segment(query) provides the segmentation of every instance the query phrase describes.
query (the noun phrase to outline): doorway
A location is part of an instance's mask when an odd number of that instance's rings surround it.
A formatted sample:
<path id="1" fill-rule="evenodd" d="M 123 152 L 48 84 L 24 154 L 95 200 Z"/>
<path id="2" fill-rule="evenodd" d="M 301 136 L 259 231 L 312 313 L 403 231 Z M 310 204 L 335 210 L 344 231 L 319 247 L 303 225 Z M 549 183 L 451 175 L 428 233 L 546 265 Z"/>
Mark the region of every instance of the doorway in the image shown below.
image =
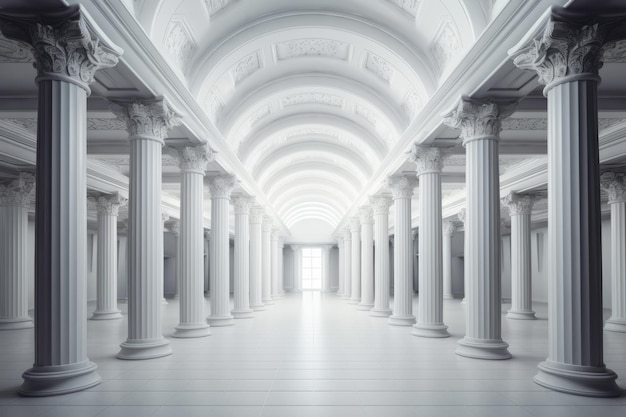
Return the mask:
<path id="1" fill-rule="evenodd" d="M 310 247 L 312 248 L 302 248 L 302 290 L 322 290 L 322 252 L 321 248 Z"/>

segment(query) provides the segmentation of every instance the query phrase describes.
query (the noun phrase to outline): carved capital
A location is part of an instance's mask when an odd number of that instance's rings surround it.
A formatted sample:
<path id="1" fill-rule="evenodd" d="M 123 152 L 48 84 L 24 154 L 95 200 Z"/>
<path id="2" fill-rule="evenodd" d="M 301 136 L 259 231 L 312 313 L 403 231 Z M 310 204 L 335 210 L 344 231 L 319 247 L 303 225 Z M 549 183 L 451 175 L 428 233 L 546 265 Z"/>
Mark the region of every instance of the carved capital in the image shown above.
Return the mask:
<path id="1" fill-rule="evenodd" d="M 18 178 L 12 180 L 7 183 L 0 184 L 0 205 L 9 206 L 17 206 L 27 208 L 29 207 L 34 192 L 35 184 L 35 178 L 32 174 L 23 172 L 19 174 Z"/>
<path id="2" fill-rule="evenodd" d="M 351 241 L 351 231 L 349 226 L 346 226 L 343 230 L 343 238 L 344 242 L 349 241 Z"/>
<path id="3" fill-rule="evenodd" d="M 408 153 L 410 161 L 416 163 L 416 167 L 417 175 L 428 173 L 439 173 L 443 168 L 443 164 L 445 156 L 441 149 L 437 147 L 414 144 L 412 150 Z"/>
<path id="4" fill-rule="evenodd" d="M 106 39 L 99 39 L 94 30 L 81 11 L 80 6 L 71 6 L 62 10 L 58 9 L 40 14 L 29 14 L 3 10 L 0 14 L 0 29 L 7 38 L 26 43 L 32 47 L 35 60 L 34 65 L 38 72 L 38 80 L 55 79 L 71 82 L 83 88 L 89 93 L 89 84 L 94 83 L 94 73 L 99 69 L 114 67 L 118 62 L 123 50 Z"/>
<path id="5" fill-rule="evenodd" d="M 209 240 L 211 239 L 211 231 L 210 229 L 208 230 L 204 230 L 204 239 Z"/>
<path id="6" fill-rule="evenodd" d="M 466 209 L 464 208 L 458 212 L 457 216 L 459 220 L 460 221 L 464 224 L 465 224 L 466 218 Z"/>
<path id="7" fill-rule="evenodd" d="M 391 189 L 392 193 L 394 199 L 399 199 L 401 198 L 405 199 L 409 199 L 413 196 L 415 187 L 417 186 L 417 178 L 413 176 L 401 175 L 403 176 L 392 176 L 387 179 L 387 186 Z"/>
<path id="8" fill-rule="evenodd" d="M 231 199 L 232 205 L 233 203 L 234 211 L 235 215 L 249 215 L 251 209 L 254 205 L 255 201 L 253 197 L 242 196 L 238 196 Z"/>
<path id="9" fill-rule="evenodd" d="M 372 207 L 370 206 L 363 206 L 359 208 L 359 214 L 360 222 L 362 225 L 369 224 L 373 224 L 374 220 L 373 219 L 373 214 Z"/>
<path id="10" fill-rule="evenodd" d="M 393 204 L 393 200 L 387 196 L 371 196 L 369 200 L 373 210 L 374 215 L 389 215 L 389 207 Z"/>
<path id="11" fill-rule="evenodd" d="M 502 203 L 508 206 L 510 215 L 530 215 L 532 212 L 532 208 L 536 200 L 536 196 L 532 194 L 520 194 L 513 192 L 511 192 L 501 199 Z"/>
<path id="12" fill-rule="evenodd" d="M 465 143 L 475 138 L 480 138 L 489 137 L 498 140 L 501 129 L 501 124 L 502 120 L 511 115 L 516 107 L 516 103 L 496 103 L 490 100 L 475 100 L 463 97 L 460 101 L 456 109 L 445 115 L 443 120 L 444 124 L 457 129 L 461 129 L 460 139 L 461 137 Z"/>
<path id="13" fill-rule="evenodd" d="M 443 234 L 448 236 L 452 235 L 456 232 L 457 228 L 453 221 L 444 221 L 442 225 Z"/>
<path id="14" fill-rule="evenodd" d="M 605 191 L 608 196 L 608 203 L 610 204 L 626 202 L 626 175 L 609 171 L 603 173 L 600 177 L 600 182 L 601 188 Z"/>
<path id="15" fill-rule="evenodd" d="M 268 215 L 264 215 L 263 218 L 262 227 L 262 231 L 265 232 L 271 232 L 272 230 L 273 225 L 273 221 L 272 217 Z"/>
<path id="16" fill-rule="evenodd" d="M 94 206 L 99 214 L 103 215 L 118 216 L 120 208 L 127 205 L 128 199 L 122 196 L 118 192 L 111 194 L 107 195 L 99 194 L 94 194 L 90 195 L 88 199 L 90 203 Z"/>
<path id="17" fill-rule="evenodd" d="M 115 115 L 126 123 L 130 139 L 142 138 L 147 139 L 151 139 L 163 142 L 167 135 L 167 131 L 171 128 L 181 123 L 181 115 L 171 108 L 164 97 L 158 97 L 154 99 L 126 101 L 118 100 L 111 102 L 111 109 Z"/>
<path id="18" fill-rule="evenodd" d="M 169 227 L 171 233 L 175 235 L 176 237 L 180 236 L 180 221 L 178 220 L 176 220 L 172 222 Z"/>
<path id="19" fill-rule="evenodd" d="M 361 228 L 361 225 L 359 216 L 354 216 L 349 219 L 350 221 L 350 228 L 351 232 L 356 232 L 354 233 L 360 232 Z"/>
<path id="20" fill-rule="evenodd" d="M 263 207 L 261 206 L 256 205 L 251 207 L 250 212 L 250 223 L 260 224 L 263 222 L 263 218 L 265 213 Z"/>
<path id="21" fill-rule="evenodd" d="M 272 227 L 271 232 L 271 240 L 274 241 L 278 242 L 280 239 L 280 230 L 277 228 L 276 227 Z"/>
<path id="22" fill-rule="evenodd" d="M 181 171 L 186 172 L 196 172 L 204 175 L 207 164 L 215 159 L 215 154 L 209 146 L 205 144 L 196 146 L 172 147 L 168 149 L 170 154 L 178 160 Z"/>
<path id="23" fill-rule="evenodd" d="M 213 176 L 208 179 L 210 194 L 211 199 L 218 198 L 230 198 L 230 194 L 232 190 L 236 183 L 236 179 L 235 176 L 229 175 L 223 176 Z"/>

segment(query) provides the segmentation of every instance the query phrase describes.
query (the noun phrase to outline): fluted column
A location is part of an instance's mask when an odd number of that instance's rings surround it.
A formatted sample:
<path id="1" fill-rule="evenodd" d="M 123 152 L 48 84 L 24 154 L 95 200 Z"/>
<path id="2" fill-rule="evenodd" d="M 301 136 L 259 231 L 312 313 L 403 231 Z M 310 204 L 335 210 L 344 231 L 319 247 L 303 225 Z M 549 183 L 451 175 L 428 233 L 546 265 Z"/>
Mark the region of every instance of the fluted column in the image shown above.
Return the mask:
<path id="1" fill-rule="evenodd" d="M 254 311 L 262 311 L 266 309 L 262 301 L 262 226 L 264 214 L 264 208 L 255 204 L 250 210 L 250 268 L 249 272 L 250 276 L 250 308 Z"/>
<path id="2" fill-rule="evenodd" d="M 175 220 L 169 224 L 169 229 L 165 224 L 170 220 L 170 216 L 165 212 L 161 212 L 161 218 L 163 233 L 173 233 L 175 242 L 174 244 L 176 253 L 175 262 L 174 274 L 175 292 L 177 292 L 178 282 L 178 275 L 179 249 L 179 236 L 180 228 L 179 221 Z M 168 303 L 165 297 L 165 278 L 163 272 L 160 285 L 161 291 L 161 305 L 167 305 Z"/>
<path id="3" fill-rule="evenodd" d="M 467 215 L 465 226 L 466 251 L 465 258 L 465 270 L 468 286 L 466 290 L 467 307 L 466 336 L 458 342 L 457 355 L 483 359 L 507 359 L 511 357 L 508 351 L 508 344 L 501 339 L 501 275 L 500 262 L 501 246 L 500 223 L 499 175 L 498 145 L 502 119 L 508 116 L 515 108 L 510 104 L 499 104 L 489 101 L 474 101 L 464 97 L 455 110 L 445 116 L 444 123 L 450 126 L 462 129 L 460 136 L 466 149 Z"/>
<path id="4" fill-rule="evenodd" d="M 181 250 L 182 246 L 180 238 L 181 236 L 181 220 L 174 220 L 170 225 L 170 231 L 174 237 L 176 251 L 175 262 L 174 293 L 173 291 L 172 298 L 175 299 L 180 299 L 181 276 L 182 276 L 181 262 L 183 262 L 182 257 Z M 181 193 L 181 206 L 182 204 L 182 191 Z M 164 297 L 165 295 L 165 283 L 164 285 Z M 181 181 L 182 179 L 182 172 L 181 174 Z"/>
<path id="5" fill-rule="evenodd" d="M 330 292 L 330 251 L 333 247 L 330 245 L 324 245 L 321 247 L 322 255 L 322 285 L 321 292 Z"/>
<path id="6" fill-rule="evenodd" d="M 250 252 L 249 223 L 249 215 L 254 202 L 254 198 L 243 196 L 239 196 L 232 199 L 235 215 L 235 239 L 234 274 L 234 308 L 231 313 L 237 319 L 249 318 L 253 317 L 253 312 L 250 306 L 251 293 L 250 288 Z"/>
<path id="7" fill-rule="evenodd" d="M 96 365 L 88 360 L 86 341 L 86 277 L 87 272 L 86 255 L 87 220 L 86 215 L 86 103 L 96 70 L 115 66 L 122 51 L 106 38 L 100 38 L 93 25 L 89 24 L 77 5 L 48 12 L 39 8 L 18 11 L 4 8 L 0 12 L 0 28 L 5 37 L 27 43 L 33 47 L 38 87 L 38 100 L 35 234 L 35 345 L 34 366 L 23 374 L 24 382 L 20 390 L 22 395 L 41 396 L 62 394 L 85 389 L 98 384 L 102 380 L 96 371 Z"/>
<path id="8" fill-rule="evenodd" d="M 626 332 L 626 219 L 626 177 L 623 173 L 605 172 L 601 177 L 601 185 L 608 196 L 608 201 L 611 211 L 611 287 L 612 312 L 611 316 L 605 323 L 604 330 L 618 332 Z"/>
<path id="9" fill-rule="evenodd" d="M 464 248 L 463 253 L 465 257 L 468 252 L 467 249 L 467 239 L 465 226 L 466 222 L 466 209 L 462 208 L 456 216 L 463 225 L 464 231 Z M 466 304 L 468 288 L 467 275 L 464 270 L 464 277 L 463 284 L 464 282 L 463 293 L 463 298 L 461 302 L 462 304 Z"/>
<path id="10" fill-rule="evenodd" d="M 511 221 L 511 308 L 506 317 L 510 319 L 516 319 L 531 320 L 536 318 L 535 313 L 532 309 L 532 282 L 531 259 L 531 233 L 530 224 L 532 208 L 534 201 L 534 196 L 529 194 L 519 194 L 511 192 L 501 200 L 509 207 Z"/>
<path id="11" fill-rule="evenodd" d="M 361 257 L 360 220 L 358 216 L 350 217 L 351 245 L 351 295 L 349 300 L 349 304 L 358 304 L 361 300 Z"/>
<path id="12" fill-rule="evenodd" d="M 613 41 L 626 37 L 624 14 L 613 16 L 607 13 L 599 16 L 553 7 L 543 33 L 537 38 L 533 32 L 512 50 L 515 66 L 536 71 L 539 76 L 539 82 L 546 85 L 544 92 L 548 102 L 548 177 L 549 313 L 549 347 L 547 360 L 539 365 L 539 372 L 535 378 L 536 383 L 551 389 L 575 394 L 604 397 L 621 395 L 622 391 L 615 382 L 617 375 L 605 367 L 603 360 L 602 262 L 599 164 L 597 87 L 600 78 L 598 74 L 604 49 L 614 45 Z"/>
<path id="13" fill-rule="evenodd" d="M 279 232 L 279 228 L 272 228 L 271 235 L 270 259 L 271 277 L 271 292 L 270 296 L 274 300 L 278 298 L 278 252 Z"/>
<path id="14" fill-rule="evenodd" d="M 413 313 L 413 240 L 411 228 L 411 199 L 417 183 L 416 179 L 407 176 L 389 177 L 388 184 L 392 190 L 395 211 L 394 270 L 394 306 L 393 313 L 389 318 L 388 323 L 392 325 L 411 326 L 416 322 Z M 423 302 L 421 282 L 420 284 L 420 306 Z M 420 256 L 420 266 L 423 260 Z M 422 279 L 421 272 L 418 279 Z"/>
<path id="15" fill-rule="evenodd" d="M 180 216 L 177 259 L 177 294 L 179 294 L 179 312 L 180 320 L 172 336 L 182 338 L 191 338 L 207 336 L 211 334 L 209 327 L 205 320 L 203 289 L 204 285 L 203 262 L 203 240 L 204 186 L 203 181 L 207 163 L 214 159 L 213 152 L 205 145 L 199 145 L 172 149 L 172 154 L 178 158 L 181 175 L 180 200 Z"/>
<path id="16" fill-rule="evenodd" d="M 35 177 L 29 173 L 20 173 L 18 178 L 0 185 L 0 330 L 28 329 L 33 327 L 33 322 L 28 313 L 28 295 L 27 272 L 29 263 L 33 261 L 28 257 L 28 211 L 34 192 Z"/>
<path id="17" fill-rule="evenodd" d="M 203 270 L 204 284 L 203 289 L 205 295 L 209 293 L 210 285 L 209 280 L 210 282 L 210 275 L 209 271 L 210 263 L 209 249 L 210 235 L 210 230 L 203 230 L 204 242 L 203 240 L 204 248 L 204 272 Z"/>
<path id="18" fill-rule="evenodd" d="M 338 285 L 337 296 L 343 296 L 344 286 L 343 273 L 344 275 L 344 243 L 342 234 L 337 234 L 335 237 L 338 243 Z"/>
<path id="19" fill-rule="evenodd" d="M 262 300 L 265 305 L 270 305 L 274 304 L 272 300 L 271 293 L 271 236 L 273 221 L 269 215 L 265 215 L 263 220 L 262 229 Z"/>
<path id="20" fill-rule="evenodd" d="M 163 230 L 161 206 L 162 149 L 168 128 L 180 122 L 177 114 L 170 109 L 163 97 L 150 100 L 136 101 L 117 101 L 111 108 L 122 119 L 126 121 L 130 144 L 129 205 L 129 262 L 128 339 L 123 343 L 117 357 L 121 359 L 146 359 L 164 356 L 172 353 L 169 341 L 162 336 L 161 321 L 161 303 L 163 299 Z"/>
<path id="21" fill-rule="evenodd" d="M 370 311 L 370 316 L 379 317 L 387 317 L 391 315 L 393 311 L 389 308 L 390 288 L 389 242 L 388 228 L 389 229 L 388 223 L 389 209 L 392 203 L 392 199 L 387 196 L 370 197 L 370 205 L 372 206 L 375 224 L 374 229 L 375 249 L 375 262 L 374 277 L 375 285 L 374 306 Z"/>
<path id="22" fill-rule="evenodd" d="M 351 295 L 351 268 L 352 264 L 351 260 L 352 248 L 352 244 L 350 227 L 346 226 L 343 230 L 344 250 L 344 269 L 343 274 L 344 288 L 344 292 L 341 298 L 344 299 L 350 299 Z"/>
<path id="23" fill-rule="evenodd" d="M 119 208 L 127 204 L 128 200 L 117 193 L 110 195 L 102 195 L 90 197 L 97 210 L 98 217 L 97 252 L 97 294 L 96 309 L 90 319 L 94 320 L 122 319 L 121 311 L 117 307 L 117 223 Z"/>
<path id="24" fill-rule="evenodd" d="M 210 277 L 211 286 L 210 299 L 210 314 L 207 318 L 207 322 L 212 326 L 228 326 L 234 324 L 233 317 L 230 312 L 230 301 L 229 228 L 229 210 L 230 194 L 236 182 L 235 177 L 228 175 L 223 176 L 219 175 L 208 179 L 211 199 L 211 221 L 212 241 L 210 246 L 211 254 Z"/>
<path id="25" fill-rule="evenodd" d="M 293 263 L 294 267 L 293 274 L 293 292 L 302 292 L 302 248 L 297 245 L 290 245 L 293 252 Z"/>
<path id="26" fill-rule="evenodd" d="M 279 276 L 278 281 L 278 296 L 281 297 L 285 295 L 284 287 L 285 289 L 284 282 L 284 238 L 280 236 L 278 243 L 278 272 Z"/>
<path id="27" fill-rule="evenodd" d="M 454 223 L 450 221 L 443 222 L 443 240 L 442 247 L 443 269 L 442 267 L 443 275 L 443 299 L 453 299 L 454 297 L 452 293 L 452 250 L 451 245 L 452 241 L 452 237 L 456 231 L 456 227 Z"/>
<path id="28" fill-rule="evenodd" d="M 371 206 L 362 206 L 359 210 L 359 216 L 361 227 L 361 250 L 360 255 L 361 263 L 360 267 L 361 271 L 361 301 L 357 308 L 358 310 L 369 311 L 374 307 L 374 258 L 373 225 L 374 221 Z"/>

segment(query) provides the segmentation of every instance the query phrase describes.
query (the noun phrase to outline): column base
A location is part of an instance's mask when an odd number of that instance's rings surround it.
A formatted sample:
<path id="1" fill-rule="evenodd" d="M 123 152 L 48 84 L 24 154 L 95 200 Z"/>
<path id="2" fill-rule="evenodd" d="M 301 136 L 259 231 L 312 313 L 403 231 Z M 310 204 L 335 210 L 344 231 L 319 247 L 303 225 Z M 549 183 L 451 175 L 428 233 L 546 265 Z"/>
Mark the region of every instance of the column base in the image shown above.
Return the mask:
<path id="1" fill-rule="evenodd" d="M 617 332 L 621 332 L 626 333 L 626 320 L 614 319 L 610 318 L 605 322 L 604 329 L 606 331 Z"/>
<path id="2" fill-rule="evenodd" d="M 465 297 L 464 297 L 461 302 L 461 304 L 466 304 L 467 302 Z"/>
<path id="3" fill-rule="evenodd" d="M 115 356 L 119 359 L 128 360 L 139 360 L 150 359 L 167 356 L 173 353 L 168 340 L 162 337 L 161 338 L 151 339 L 129 339 L 120 345 L 121 348 L 120 352 Z"/>
<path id="4" fill-rule="evenodd" d="M 398 315 L 392 314 L 388 319 L 388 323 L 389 325 L 400 326 L 411 326 L 415 324 L 416 320 L 415 316 L 413 315 Z"/>
<path id="5" fill-rule="evenodd" d="M 93 311 L 92 316 L 91 315 L 90 320 L 113 320 L 122 319 L 123 317 L 120 310 L 114 310 L 112 311 Z"/>
<path id="6" fill-rule="evenodd" d="M 614 397 L 621 396 L 624 392 L 616 383 L 617 375 L 612 371 L 603 367 L 594 367 L 570 365 L 549 361 L 544 361 L 538 365 L 539 372 L 534 378 L 535 383 L 552 390 L 577 395 L 595 397 Z"/>
<path id="7" fill-rule="evenodd" d="M 222 327 L 234 325 L 234 317 L 231 315 L 227 316 L 209 316 L 206 320 L 209 325 L 215 327 Z"/>
<path id="8" fill-rule="evenodd" d="M 34 327 L 33 321 L 31 317 L 27 316 L 26 317 L 8 318 L 0 318 L 0 330 L 12 330 L 29 329 Z"/>
<path id="9" fill-rule="evenodd" d="M 534 320 L 536 319 L 535 312 L 533 311 L 517 311 L 509 310 L 506 315 L 506 318 L 510 319 L 519 320 Z"/>
<path id="10" fill-rule="evenodd" d="M 374 304 L 372 303 L 362 303 L 362 302 L 357 305 L 357 310 L 362 311 L 370 311 L 374 306 Z"/>
<path id="11" fill-rule="evenodd" d="M 491 360 L 501 360 L 510 359 L 512 356 L 507 349 L 509 345 L 500 339 L 477 339 L 465 337 L 458 342 L 458 346 L 456 352 L 457 355 L 471 358 Z"/>
<path id="12" fill-rule="evenodd" d="M 340 298 L 343 300 L 347 300 L 351 297 L 347 295 L 346 295 L 342 295 Z"/>
<path id="13" fill-rule="evenodd" d="M 258 305 L 251 305 L 250 308 L 254 311 L 265 311 L 267 310 L 263 303 Z"/>
<path id="14" fill-rule="evenodd" d="M 165 297 L 163 297 L 161 303 L 163 305 L 167 305 L 168 303 Z"/>
<path id="15" fill-rule="evenodd" d="M 454 296 L 451 294 L 444 294 L 443 297 L 443 299 L 454 299 Z"/>
<path id="16" fill-rule="evenodd" d="M 262 300 L 263 304 L 267 306 L 268 305 L 273 305 L 274 303 L 272 299 L 271 298 L 269 299 L 264 299 Z"/>
<path id="17" fill-rule="evenodd" d="M 416 323 L 413 327 L 411 334 L 415 336 L 421 337 L 432 338 L 442 338 L 449 337 L 450 335 L 447 330 L 447 326 L 443 324 Z"/>
<path id="18" fill-rule="evenodd" d="M 188 324 L 184 324 L 180 323 L 175 327 L 175 331 L 172 335 L 172 337 L 181 338 L 195 338 L 204 337 L 208 336 L 212 334 L 209 329 L 209 325 L 204 323 Z"/>
<path id="19" fill-rule="evenodd" d="M 361 302 L 361 298 L 360 297 L 358 298 L 351 297 L 348 301 L 348 304 L 357 305 Z"/>
<path id="20" fill-rule="evenodd" d="M 32 397 L 38 397 L 60 395 L 84 390 L 97 385 L 103 380 L 96 371 L 98 366 L 88 360 L 83 362 L 65 365 L 34 367 L 24 372 L 22 376 L 24 381 L 18 392 L 21 395 Z"/>
<path id="21" fill-rule="evenodd" d="M 388 317 L 392 315 L 392 310 L 390 309 L 378 309 L 374 308 L 370 310 L 370 314 L 368 314 L 372 317 Z"/>
<path id="22" fill-rule="evenodd" d="M 242 319 L 253 318 L 253 310 L 251 309 L 242 309 L 240 310 L 232 310 L 231 312 L 232 316 L 236 319 Z"/>

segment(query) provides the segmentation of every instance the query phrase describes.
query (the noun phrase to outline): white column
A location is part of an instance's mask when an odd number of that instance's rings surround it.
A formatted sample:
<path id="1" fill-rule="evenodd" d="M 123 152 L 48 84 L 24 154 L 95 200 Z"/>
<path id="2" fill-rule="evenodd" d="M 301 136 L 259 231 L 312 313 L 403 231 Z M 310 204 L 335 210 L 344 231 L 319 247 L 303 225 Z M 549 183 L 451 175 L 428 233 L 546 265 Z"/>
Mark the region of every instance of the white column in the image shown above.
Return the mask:
<path id="1" fill-rule="evenodd" d="M 20 173 L 18 178 L 4 184 L 0 184 L 0 330 L 28 329 L 33 327 L 33 322 L 28 313 L 28 285 L 27 281 L 28 265 L 33 262 L 28 255 L 28 211 L 34 192 L 35 177 L 29 173 Z"/>
<path id="2" fill-rule="evenodd" d="M 284 239 L 285 238 L 281 237 L 278 242 L 278 270 L 279 276 L 278 296 L 281 297 L 285 295 L 284 287 L 285 289 L 284 282 Z"/>
<path id="3" fill-rule="evenodd" d="M 350 227 L 346 226 L 343 230 L 344 250 L 344 270 L 343 272 L 344 290 L 342 297 L 342 299 L 350 299 L 351 293 L 351 268 L 352 264 L 351 260 L 352 248 L 352 244 Z"/>
<path id="4" fill-rule="evenodd" d="M 176 285 L 179 298 L 179 312 L 180 320 L 172 336 L 182 338 L 191 338 L 207 336 L 211 334 L 209 327 L 205 320 L 203 288 L 204 287 L 203 242 L 204 186 L 203 181 L 207 163 L 214 159 L 212 151 L 205 145 L 191 146 L 171 150 L 179 162 L 181 179 L 180 192 L 180 215 L 177 258 L 177 276 Z"/>
<path id="5" fill-rule="evenodd" d="M 98 217 L 97 250 L 97 292 L 96 309 L 93 313 L 91 320 L 99 320 L 122 319 L 121 311 L 117 307 L 117 223 L 119 208 L 127 204 L 128 200 L 117 193 L 110 195 L 102 195 L 89 197 L 92 202 L 96 207 Z"/>
<path id="6" fill-rule="evenodd" d="M 279 232 L 279 228 L 272 228 L 271 235 L 270 259 L 271 277 L 271 292 L 270 297 L 274 300 L 278 298 L 278 252 Z"/>
<path id="7" fill-rule="evenodd" d="M 177 286 L 178 274 L 178 270 L 179 244 L 179 240 L 178 238 L 180 230 L 179 226 L 179 222 L 176 220 L 169 224 L 169 230 L 165 223 L 170 220 L 170 216 L 165 212 L 161 212 L 161 218 L 163 233 L 172 233 L 175 238 L 176 262 L 174 270 L 175 277 L 174 278 L 176 287 Z M 165 297 L 165 278 L 163 272 L 160 285 L 161 291 L 161 305 L 167 305 L 168 303 Z M 163 242 L 164 244 L 164 237 Z"/>
<path id="8" fill-rule="evenodd" d="M 269 215 L 265 215 L 263 220 L 262 229 L 262 270 L 261 268 L 262 276 L 262 300 L 265 305 L 270 305 L 274 304 L 271 295 L 271 234 L 273 222 L 272 218 Z"/>
<path id="9" fill-rule="evenodd" d="M 238 196 L 232 200 L 235 216 L 235 246 L 234 269 L 234 308 L 231 313 L 237 319 L 249 318 L 253 317 L 253 312 L 250 306 L 251 293 L 250 288 L 250 258 L 249 215 L 254 202 L 254 198 L 243 196 Z"/>
<path id="10" fill-rule="evenodd" d="M 250 308 L 254 311 L 263 311 L 266 309 L 262 301 L 262 225 L 264 214 L 264 208 L 255 204 L 250 210 L 250 299 Z"/>
<path id="11" fill-rule="evenodd" d="M 337 295 L 341 297 L 344 291 L 344 282 L 343 278 L 344 270 L 344 247 L 343 234 L 337 234 L 335 237 L 338 243 L 338 250 L 339 254 L 338 259 L 338 286 Z"/>
<path id="12" fill-rule="evenodd" d="M 466 149 L 466 184 L 467 182 L 465 237 L 466 241 L 465 272 L 467 279 L 466 297 L 467 301 L 466 336 L 458 342 L 457 355 L 483 359 L 507 359 L 511 357 L 508 351 L 508 344 L 501 339 L 501 281 L 500 258 L 501 250 L 498 145 L 502 119 L 508 116 L 513 110 L 514 106 L 510 104 L 500 105 L 490 101 L 473 101 L 465 98 L 460 101 L 458 108 L 444 117 L 444 123 L 450 126 L 462 129 L 460 136 Z"/>
<path id="13" fill-rule="evenodd" d="M 174 241 L 176 252 L 174 274 L 175 272 L 174 281 L 174 291 L 172 295 L 172 299 L 179 299 L 181 274 L 181 264 L 182 260 L 181 253 L 181 242 L 180 238 L 181 234 L 181 220 L 173 220 L 169 226 L 169 230 L 174 237 Z M 163 284 L 163 304 L 168 304 L 165 297 L 165 281 Z M 182 204 L 182 189 L 181 191 L 181 206 Z M 182 172 L 181 174 L 181 180 L 182 178 Z"/>
<path id="14" fill-rule="evenodd" d="M 364 206 L 359 209 L 359 215 L 361 227 L 361 251 L 360 255 L 361 261 L 361 301 L 357 308 L 358 310 L 369 311 L 374 307 L 374 253 L 373 230 L 373 225 L 374 221 L 371 206 Z"/>
<path id="15" fill-rule="evenodd" d="M 302 292 L 302 248 L 297 245 L 290 245 L 293 252 L 293 263 L 294 267 L 293 274 L 293 292 Z"/>
<path id="16" fill-rule="evenodd" d="M 349 300 L 349 304 L 359 304 L 361 300 L 361 253 L 360 228 L 360 220 L 358 216 L 350 217 L 351 245 L 351 295 Z"/>
<path id="17" fill-rule="evenodd" d="M 37 71 L 38 101 L 35 236 L 35 345 L 34 366 L 23 374 L 24 382 L 20 389 L 21 394 L 31 396 L 44 396 L 62 394 L 82 390 L 98 384 L 101 380 L 95 365 L 87 358 L 86 247 L 87 227 L 86 210 L 86 100 L 97 69 L 116 66 L 121 50 L 106 39 L 100 39 L 87 23 L 78 6 L 73 6 L 61 11 L 57 10 L 51 15 L 33 15 L 41 10 L 29 9 L 23 14 L 3 9 L 0 13 L 1 30 L 6 38 L 19 40 L 33 46 Z"/>
<path id="18" fill-rule="evenodd" d="M 210 278 L 209 270 L 210 262 L 209 250 L 210 234 L 210 230 L 204 230 L 204 262 L 204 287 L 203 285 L 204 294 L 206 295 L 209 293 L 210 283 L 209 284 Z"/>
<path id="19" fill-rule="evenodd" d="M 622 391 L 615 382 L 617 375 L 605 367 L 603 357 L 602 262 L 597 95 L 598 75 L 604 46 L 609 47 L 612 34 L 623 34 L 624 19 L 606 14 L 601 16 L 578 15 L 568 9 L 553 8 L 544 31 L 537 39 L 532 33 L 516 47 L 514 63 L 518 68 L 535 70 L 539 76 L 539 82 L 546 85 L 544 90 L 548 103 L 548 188 L 549 302 L 549 347 L 547 360 L 539 365 L 539 372 L 534 381 L 545 387 L 573 394 L 604 397 L 621 395 Z"/>
<path id="20" fill-rule="evenodd" d="M 374 274 L 375 286 L 374 306 L 370 311 L 370 316 L 379 317 L 387 317 L 391 315 L 393 311 L 389 308 L 390 286 L 390 279 L 388 222 L 389 208 L 392 203 L 392 199 L 387 196 L 376 196 L 369 199 L 373 210 L 375 226 L 374 227 L 375 251 L 375 276 Z"/>
<path id="21" fill-rule="evenodd" d="M 394 306 L 393 313 L 389 318 L 388 323 L 392 325 L 411 326 L 416 322 L 413 313 L 413 242 L 411 226 L 411 199 L 417 183 L 416 179 L 407 176 L 389 177 L 388 184 L 392 191 L 395 209 L 394 270 Z M 422 287 L 420 283 L 420 306 L 422 303 Z M 423 261 L 420 256 L 420 266 Z"/>
<path id="22" fill-rule="evenodd" d="M 451 249 L 452 237 L 456 231 L 456 225 L 451 221 L 445 221 L 443 224 L 443 231 L 442 255 L 443 261 L 443 299 L 453 299 L 454 297 L 452 293 L 452 251 Z"/>
<path id="23" fill-rule="evenodd" d="M 210 247 L 211 254 L 210 277 L 211 288 L 210 297 L 210 314 L 207 318 L 207 322 L 213 327 L 234 325 L 233 317 L 230 311 L 230 277 L 229 252 L 230 248 L 229 239 L 229 208 L 230 194 L 236 182 L 235 177 L 228 175 L 210 176 L 209 183 L 211 202 L 211 221 L 212 241 Z"/>
<path id="24" fill-rule="evenodd" d="M 605 323 L 604 330 L 618 332 L 626 332 L 626 212 L 626 177 L 623 173 L 605 172 L 601 177 L 601 185 L 608 196 L 608 201 L 611 211 L 611 285 L 612 313 L 610 318 Z"/>
<path id="25" fill-rule="evenodd" d="M 464 208 L 458 212 L 457 217 L 463 225 L 464 231 L 464 248 L 463 252 L 464 258 L 468 252 L 467 249 L 467 238 L 465 226 L 466 222 L 466 209 Z M 463 298 L 461 302 L 462 304 L 466 304 L 468 287 L 467 279 L 467 275 L 464 270 L 464 277 L 463 281 L 464 285 L 463 290 Z"/>
<path id="26" fill-rule="evenodd" d="M 531 320 L 536 318 L 535 313 L 532 309 L 532 282 L 531 259 L 531 230 L 530 225 L 532 208 L 534 201 L 534 195 L 510 193 L 501 200 L 509 207 L 511 222 L 511 308 L 508 312 L 506 318 L 513 319 Z"/>
<path id="27" fill-rule="evenodd" d="M 330 251 L 333 247 L 330 245 L 324 245 L 321 247 L 322 253 L 322 289 L 321 287 L 322 292 L 330 292 Z"/>

